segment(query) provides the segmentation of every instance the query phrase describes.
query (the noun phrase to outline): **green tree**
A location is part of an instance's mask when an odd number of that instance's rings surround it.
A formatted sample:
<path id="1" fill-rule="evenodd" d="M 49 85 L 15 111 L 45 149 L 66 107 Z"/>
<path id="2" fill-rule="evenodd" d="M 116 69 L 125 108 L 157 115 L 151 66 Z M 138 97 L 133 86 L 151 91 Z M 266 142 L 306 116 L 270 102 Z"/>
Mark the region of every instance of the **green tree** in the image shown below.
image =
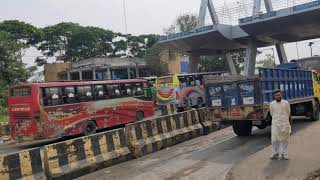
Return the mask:
<path id="1" fill-rule="evenodd" d="M 16 39 L 16 36 L 6 32 L 0 31 L 0 114 L 6 111 L 7 103 L 7 86 L 14 84 L 18 82 L 25 82 L 28 78 L 32 76 L 32 75 L 36 69 L 35 67 L 26 68 L 26 64 L 24 64 L 21 59 L 21 50 L 26 46 L 24 42 L 20 42 L 20 40 Z"/>
<path id="2" fill-rule="evenodd" d="M 133 57 L 138 57 L 142 58 L 146 53 L 147 49 L 151 48 L 158 40 L 159 36 L 158 35 L 150 34 L 148 35 L 144 35 L 136 36 L 128 35 L 127 38 L 127 51 L 130 52 L 126 55 Z"/>
<path id="3" fill-rule="evenodd" d="M 176 21 L 176 24 L 179 30 L 179 31 L 183 32 L 187 32 L 191 31 L 195 29 L 197 25 L 197 16 L 194 14 L 183 14 L 179 16 L 178 17 Z"/>
<path id="4" fill-rule="evenodd" d="M 163 31 L 166 35 L 173 34 L 179 32 L 187 32 L 191 31 L 195 29 L 197 25 L 197 16 L 194 14 L 190 14 L 186 13 L 186 14 L 179 15 L 174 22 L 174 23 L 167 28 L 164 28 Z"/>
<path id="5" fill-rule="evenodd" d="M 19 82 L 23 82 L 25 81 L 32 75 L 33 69 L 28 69 L 21 59 L 21 52 L 20 54 L 21 49 L 25 47 L 23 43 L 18 42 L 15 38 L 15 37 L 8 33 L 4 32 L 0 32 L 0 80 L 1 80 L 6 84 L 13 84 Z"/>
<path id="6" fill-rule="evenodd" d="M 147 64 L 147 67 L 152 75 L 154 75 L 158 76 L 162 75 L 166 72 L 165 65 L 164 67 L 160 60 L 160 55 L 164 50 L 164 48 L 159 44 L 157 44 L 146 50 L 146 52 L 144 56 L 144 58 Z"/>
<path id="7" fill-rule="evenodd" d="M 1 22 L 0 23 L 0 31 L 6 32 L 10 34 L 14 39 L 23 45 L 24 45 L 24 48 L 28 48 L 28 47 L 37 45 L 37 44 L 43 40 L 43 32 L 39 29 L 34 26 L 31 25 L 21 21 L 15 20 L 9 20 Z"/>
<path id="8" fill-rule="evenodd" d="M 275 60 L 274 56 L 270 54 L 266 54 L 264 59 L 257 62 L 257 66 L 267 68 L 274 68 L 276 67 Z"/>
<path id="9" fill-rule="evenodd" d="M 28 67 L 22 61 L 22 56 L 24 55 L 24 51 L 32 46 L 35 47 L 43 40 L 43 34 L 41 30 L 27 23 L 15 20 L 9 20 L 0 22 L 0 114 L 4 114 L 7 110 L 8 86 L 12 85 L 19 82 L 25 82 L 33 75 L 37 68 L 36 66 Z"/>
<path id="10" fill-rule="evenodd" d="M 83 27 L 78 29 L 78 31 L 71 35 L 68 43 L 66 46 L 66 51 L 64 59 L 67 60 L 75 61 L 79 59 L 85 59 L 93 57 L 105 57 L 109 55 L 109 54 L 113 52 L 112 41 L 114 37 L 114 33 L 111 31 L 106 30 L 101 28 L 93 27 Z"/>
<path id="11" fill-rule="evenodd" d="M 60 23 L 55 25 L 46 27 L 43 29 L 44 35 L 44 39 L 38 48 L 42 53 L 43 56 L 36 59 L 37 65 L 43 65 L 49 57 L 55 57 L 59 60 L 66 62 L 72 62 L 93 57 L 120 56 L 143 57 L 147 49 L 157 42 L 158 36 L 153 34 L 149 35 L 134 36 L 132 35 L 124 35 L 120 33 L 115 33 L 111 31 L 96 27 L 84 27 L 74 23 Z"/>
<path id="12" fill-rule="evenodd" d="M 210 56 L 202 56 L 200 59 L 200 61 L 201 71 L 205 72 L 214 71 L 229 71 L 229 70 L 226 57 L 225 55 L 212 55 Z M 245 61 L 245 51 L 233 51 L 235 52 L 231 52 L 231 56 L 236 68 L 237 72 L 239 73 L 244 69 L 243 64 Z"/>
<path id="13" fill-rule="evenodd" d="M 67 22 L 68 23 L 61 23 L 43 28 L 44 38 L 41 44 L 39 45 L 38 50 L 41 51 L 41 52 L 43 56 L 39 57 L 36 59 L 36 63 L 40 66 L 46 63 L 46 59 L 50 57 L 56 56 L 58 60 L 63 60 L 68 61 L 66 58 L 66 52 L 68 51 L 67 47 L 68 43 L 71 39 L 72 35 L 78 32 L 81 27 L 79 24 Z"/>

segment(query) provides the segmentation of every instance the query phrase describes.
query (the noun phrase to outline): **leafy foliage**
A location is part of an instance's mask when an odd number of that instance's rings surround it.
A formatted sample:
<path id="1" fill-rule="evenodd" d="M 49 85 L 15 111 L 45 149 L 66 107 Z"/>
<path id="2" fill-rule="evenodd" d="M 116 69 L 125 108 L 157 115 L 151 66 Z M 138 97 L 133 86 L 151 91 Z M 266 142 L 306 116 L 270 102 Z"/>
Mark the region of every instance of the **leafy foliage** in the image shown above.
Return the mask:
<path id="1" fill-rule="evenodd" d="M 43 29 L 44 35 L 44 39 L 38 48 L 42 53 L 43 56 L 36 59 L 37 65 L 42 65 L 46 63 L 46 59 L 50 57 L 57 57 L 57 59 L 66 62 L 72 62 L 83 59 L 94 57 L 120 56 L 141 57 L 145 54 L 146 49 L 151 47 L 158 39 L 158 35 L 142 35 L 140 36 L 124 35 L 120 33 L 115 33 L 111 31 L 96 27 L 84 27 L 74 23 L 61 23 L 51 26 L 46 27 Z"/>
<path id="2" fill-rule="evenodd" d="M 36 46 L 42 39 L 43 35 L 41 31 L 35 27 L 29 24 L 15 20 L 6 21 L 0 22 L 0 114 L 5 114 L 7 111 L 6 107 L 7 107 L 8 88 L 7 87 L 18 82 L 25 82 L 34 72 L 37 68 L 35 66 L 31 67 L 27 67 L 22 61 L 23 51 L 27 48 L 32 46 Z"/>
<path id="3" fill-rule="evenodd" d="M 43 34 L 41 30 L 27 23 L 16 20 L 7 20 L 9 21 L 4 21 L 0 23 L 0 31 L 9 33 L 12 37 L 13 38 L 18 42 L 24 45 L 24 48 L 29 48 L 27 47 L 33 46 L 37 44 L 43 40 Z"/>
<path id="4" fill-rule="evenodd" d="M 158 76 L 162 75 L 166 72 L 165 65 L 164 67 L 160 60 L 160 55 L 164 50 L 164 48 L 159 44 L 157 44 L 148 49 L 147 50 L 144 56 L 144 58 L 147 64 L 147 67 L 151 74 L 154 75 Z"/>
<path id="5" fill-rule="evenodd" d="M 265 57 L 265 59 L 258 61 L 257 64 L 259 67 L 270 68 L 274 68 L 276 67 L 275 60 L 274 56 L 270 54 L 266 54 Z"/>
<path id="6" fill-rule="evenodd" d="M 225 55 L 213 55 L 211 56 L 202 56 L 200 62 L 201 68 L 202 66 L 201 71 L 205 72 L 214 71 L 229 71 L 229 70 L 226 57 Z M 234 62 L 236 69 L 238 73 L 242 71 L 243 70 L 243 66 L 242 66 L 245 61 L 245 51 L 238 51 L 234 52 L 231 52 L 231 56 Z"/>
<path id="7" fill-rule="evenodd" d="M 191 31 L 195 29 L 197 25 L 197 16 L 194 14 L 181 14 L 183 15 L 179 15 L 172 25 L 171 24 L 168 28 L 164 28 L 163 31 L 166 35 L 173 34 L 179 32 L 187 32 Z"/>
<path id="8" fill-rule="evenodd" d="M 4 82 L 6 84 L 13 84 L 19 82 L 24 82 L 30 77 L 34 70 L 34 68 L 32 69 L 27 68 L 25 64 L 23 62 L 22 63 L 20 50 L 25 47 L 23 43 L 18 42 L 18 41 L 15 37 L 8 33 L 4 32 L 0 32 L 0 80 Z"/>
<path id="9" fill-rule="evenodd" d="M 195 29 L 197 25 L 197 16 L 194 14 L 185 14 L 178 16 L 178 17 L 176 21 L 176 24 L 178 28 L 181 32 L 187 32 L 191 31 Z"/>

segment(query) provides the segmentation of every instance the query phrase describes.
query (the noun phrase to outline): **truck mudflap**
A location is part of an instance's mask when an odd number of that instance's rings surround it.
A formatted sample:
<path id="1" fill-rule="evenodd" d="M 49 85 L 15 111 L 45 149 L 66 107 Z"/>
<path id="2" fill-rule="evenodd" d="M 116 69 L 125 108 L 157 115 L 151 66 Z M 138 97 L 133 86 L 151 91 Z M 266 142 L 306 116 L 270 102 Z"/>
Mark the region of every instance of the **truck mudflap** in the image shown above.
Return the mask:
<path id="1" fill-rule="evenodd" d="M 258 105 L 256 106 L 241 106 L 226 108 L 208 108 L 207 111 L 207 118 L 211 121 L 225 121 L 244 120 L 250 120 L 252 121 L 265 120 L 267 116 L 268 112 L 268 105 Z"/>

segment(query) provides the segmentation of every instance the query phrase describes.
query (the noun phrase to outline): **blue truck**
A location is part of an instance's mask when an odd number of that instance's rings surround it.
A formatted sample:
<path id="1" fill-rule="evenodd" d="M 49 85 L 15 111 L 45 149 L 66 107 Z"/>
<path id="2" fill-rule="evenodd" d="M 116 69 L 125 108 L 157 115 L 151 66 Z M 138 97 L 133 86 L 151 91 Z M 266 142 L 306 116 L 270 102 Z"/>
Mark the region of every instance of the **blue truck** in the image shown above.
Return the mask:
<path id="1" fill-rule="evenodd" d="M 253 125 L 261 129 L 265 128 L 271 124 L 272 118 L 269 112 L 269 105 L 273 100 L 273 94 L 274 90 L 278 89 L 282 91 L 284 99 L 289 101 L 291 106 L 292 116 L 306 116 L 313 120 L 318 120 L 319 116 L 319 80 L 317 75 L 315 72 L 304 70 L 260 68 L 257 76 L 205 76 L 205 84 L 207 100 L 206 104 L 207 108 L 207 118 L 213 121 L 226 122 L 232 122 L 234 132 L 239 136 L 247 136 L 251 134 Z"/>

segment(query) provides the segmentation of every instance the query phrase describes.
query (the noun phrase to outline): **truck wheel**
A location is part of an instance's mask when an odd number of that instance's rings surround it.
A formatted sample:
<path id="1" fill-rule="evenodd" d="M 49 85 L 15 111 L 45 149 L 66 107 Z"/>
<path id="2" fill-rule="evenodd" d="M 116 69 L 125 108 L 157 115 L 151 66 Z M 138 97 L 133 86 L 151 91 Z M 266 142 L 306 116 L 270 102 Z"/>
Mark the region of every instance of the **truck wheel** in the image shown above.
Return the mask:
<path id="1" fill-rule="evenodd" d="M 247 136 L 251 135 L 252 129 L 252 121 L 248 121 L 244 120 L 242 121 L 240 121 L 234 122 L 233 127 L 234 132 L 239 136 Z"/>
<path id="2" fill-rule="evenodd" d="M 268 125 L 266 121 L 262 121 L 261 124 L 256 126 L 257 128 L 261 129 L 265 129 Z"/>
<path id="3" fill-rule="evenodd" d="M 144 115 L 143 112 L 139 111 L 136 113 L 136 121 L 140 121 L 144 119 Z"/>
<path id="4" fill-rule="evenodd" d="M 95 123 L 96 122 L 90 121 L 86 122 L 86 123 L 83 130 L 84 134 L 84 135 L 88 136 L 87 135 L 95 134 L 97 129 L 97 127 Z"/>
<path id="5" fill-rule="evenodd" d="M 319 120 L 319 105 L 317 102 L 313 107 L 312 115 L 311 116 L 311 120 L 314 121 L 315 121 Z"/>

